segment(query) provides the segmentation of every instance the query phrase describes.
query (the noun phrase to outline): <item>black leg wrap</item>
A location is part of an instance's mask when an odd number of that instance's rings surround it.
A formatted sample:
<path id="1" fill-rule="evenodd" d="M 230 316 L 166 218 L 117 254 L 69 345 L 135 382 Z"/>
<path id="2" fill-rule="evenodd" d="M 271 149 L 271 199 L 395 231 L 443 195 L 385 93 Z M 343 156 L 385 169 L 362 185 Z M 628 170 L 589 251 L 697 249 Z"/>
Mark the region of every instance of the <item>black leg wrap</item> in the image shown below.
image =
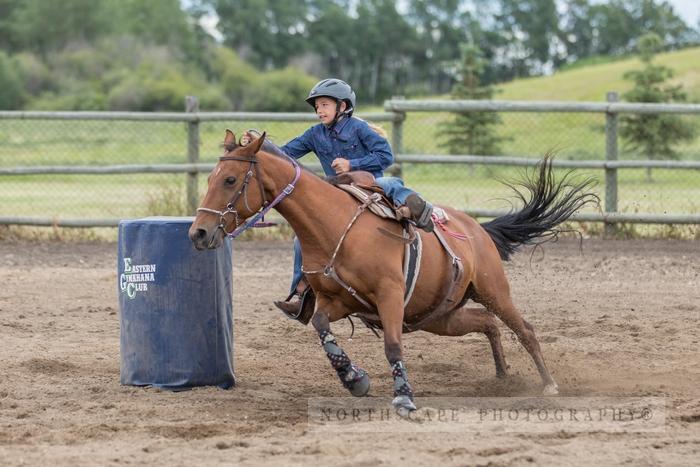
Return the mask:
<path id="1" fill-rule="evenodd" d="M 392 363 L 392 375 L 394 379 L 394 396 L 408 396 L 412 401 L 414 396 L 412 388 L 408 381 L 406 368 L 403 362 L 400 360 Z"/>
<path id="2" fill-rule="evenodd" d="M 350 365 L 351 361 L 347 355 L 337 344 L 335 337 L 328 331 L 320 331 L 319 336 L 323 347 L 331 364 L 336 371 L 338 371 Z"/>
<path id="3" fill-rule="evenodd" d="M 335 370 L 341 382 L 345 388 L 352 391 L 356 383 L 364 378 L 366 374 L 363 370 L 353 365 L 345 352 L 339 347 L 335 338 L 330 332 L 325 330 L 318 333 L 323 347 L 332 366 Z"/>

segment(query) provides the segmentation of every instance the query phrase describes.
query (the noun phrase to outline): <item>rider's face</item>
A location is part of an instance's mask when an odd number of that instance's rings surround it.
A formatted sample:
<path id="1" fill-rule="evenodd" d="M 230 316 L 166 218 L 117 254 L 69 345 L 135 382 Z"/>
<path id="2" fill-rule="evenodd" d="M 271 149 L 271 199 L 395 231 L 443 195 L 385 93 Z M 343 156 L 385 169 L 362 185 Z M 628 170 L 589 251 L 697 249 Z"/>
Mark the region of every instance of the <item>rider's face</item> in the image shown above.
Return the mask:
<path id="1" fill-rule="evenodd" d="M 332 122 L 335 117 L 336 111 L 336 100 L 326 97 L 317 97 L 314 102 L 316 110 L 317 115 L 323 124 L 328 125 Z M 341 102 L 340 112 L 344 111 L 346 107 L 346 102 Z"/>

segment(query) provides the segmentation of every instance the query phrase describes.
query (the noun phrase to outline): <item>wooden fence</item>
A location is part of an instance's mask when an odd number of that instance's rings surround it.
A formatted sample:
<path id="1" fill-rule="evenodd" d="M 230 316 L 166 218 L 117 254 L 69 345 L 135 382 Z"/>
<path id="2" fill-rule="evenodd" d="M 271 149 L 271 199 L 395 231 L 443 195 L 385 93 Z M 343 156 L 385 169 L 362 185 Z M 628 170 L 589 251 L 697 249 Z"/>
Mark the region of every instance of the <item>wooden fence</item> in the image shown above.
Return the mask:
<path id="1" fill-rule="evenodd" d="M 616 93 L 609 93 L 607 103 L 583 102 L 519 102 L 497 101 L 415 101 L 396 99 L 385 102 L 385 112 L 360 115 L 367 120 L 390 123 L 392 127 L 392 146 L 398 163 L 433 164 L 462 164 L 524 166 L 536 165 L 537 161 L 532 159 L 496 156 L 403 154 L 403 124 L 408 112 L 530 112 L 603 113 L 606 117 L 606 151 L 604 160 L 582 161 L 553 161 L 556 167 L 599 169 L 605 171 L 605 204 L 603 213 L 580 213 L 573 216 L 575 220 L 605 223 L 608 231 L 612 231 L 616 223 L 675 224 L 700 224 L 700 214 L 666 213 L 656 214 L 619 213 L 617 208 L 618 190 L 618 170 L 634 168 L 657 168 L 681 170 L 700 170 L 700 161 L 637 160 L 633 161 L 618 161 L 618 119 L 620 114 L 700 114 L 700 105 L 640 104 L 618 103 Z M 196 98 L 188 98 L 185 113 L 99 112 L 46 112 L 0 111 L 0 119 L 23 120 L 99 120 L 181 122 L 187 123 L 187 164 L 83 166 L 0 167 L 0 180 L 3 175 L 176 173 L 187 173 L 187 204 L 189 212 L 194 213 L 198 203 L 198 174 L 212 171 L 213 164 L 200 163 L 199 123 L 203 122 L 220 121 L 266 121 L 283 122 L 318 121 L 312 113 L 225 112 L 199 112 Z M 120 219 L 62 219 L 13 216 L 0 218 L 0 224 L 76 227 L 102 227 L 116 226 Z M 476 217 L 495 217 L 506 212 L 477 208 L 465 211 Z"/>

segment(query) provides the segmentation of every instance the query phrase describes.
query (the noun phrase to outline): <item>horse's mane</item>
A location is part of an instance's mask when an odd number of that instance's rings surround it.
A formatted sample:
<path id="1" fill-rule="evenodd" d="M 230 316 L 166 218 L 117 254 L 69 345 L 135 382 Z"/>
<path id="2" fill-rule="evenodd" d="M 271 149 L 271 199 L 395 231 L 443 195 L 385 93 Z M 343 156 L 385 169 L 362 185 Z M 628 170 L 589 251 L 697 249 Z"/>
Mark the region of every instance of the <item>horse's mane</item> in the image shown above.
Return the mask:
<path id="1" fill-rule="evenodd" d="M 277 157 L 280 157 L 284 159 L 291 157 L 285 153 L 282 149 L 266 137 L 260 149 Z M 297 162 L 302 169 L 303 170 L 324 181 L 328 181 L 323 177 L 321 177 L 313 171 L 306 167 L 302 164 L 297 161 Z"/>
<path id="2" fill-rule="evenodd" d="M 268 153 L 281 158 L 286 159 L 291 156 L 287 155 L 282 149 L 266 137 L 260 149 Z M 334 186 L 328 179 L 335 179 L 335 176 L 327 177 L 322 177 L 299 162 L 301 169 L 324 181 Z M 223 145 L 224 149 L 229 152 L 241 147 L 235 141 L 227 145 Z"/>
<path id="3" fill-rule="evenodd" d="M 279 157 L 285 158 L 289 156 L 282 151 L 280 147 L 275 144 L 266 137 L 260 149 Z M 228 144 L 223 144 L 224 149 L 229 152 L 233 151 L 241 146 L 235 142 Z"/>
<path id="4" fill-rule="evenodd" d="M 289 156 L 283 152 L 280 147 L 271 141 L 266 137 L 261 147 L 261 149 L 276 156 L 285 158 Z"/>

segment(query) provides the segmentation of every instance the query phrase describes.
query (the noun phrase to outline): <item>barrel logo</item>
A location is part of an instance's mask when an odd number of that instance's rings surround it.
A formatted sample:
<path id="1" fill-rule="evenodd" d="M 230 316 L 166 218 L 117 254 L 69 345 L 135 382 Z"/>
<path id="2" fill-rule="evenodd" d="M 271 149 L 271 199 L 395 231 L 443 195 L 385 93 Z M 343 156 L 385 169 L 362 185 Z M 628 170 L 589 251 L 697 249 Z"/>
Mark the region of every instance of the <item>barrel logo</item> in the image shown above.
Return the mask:
<path id="1" fill-rule="evenodd" d="M 149 284 L 155 282 L 156 264 L 132 264 L 132 258 L 123 258 L 124 264 L 124 271 L 120 276 L 119 280 L 121 292 L 124 293 L 131 299 L 135 298 L 138 292 L 147 292 Z"/>

